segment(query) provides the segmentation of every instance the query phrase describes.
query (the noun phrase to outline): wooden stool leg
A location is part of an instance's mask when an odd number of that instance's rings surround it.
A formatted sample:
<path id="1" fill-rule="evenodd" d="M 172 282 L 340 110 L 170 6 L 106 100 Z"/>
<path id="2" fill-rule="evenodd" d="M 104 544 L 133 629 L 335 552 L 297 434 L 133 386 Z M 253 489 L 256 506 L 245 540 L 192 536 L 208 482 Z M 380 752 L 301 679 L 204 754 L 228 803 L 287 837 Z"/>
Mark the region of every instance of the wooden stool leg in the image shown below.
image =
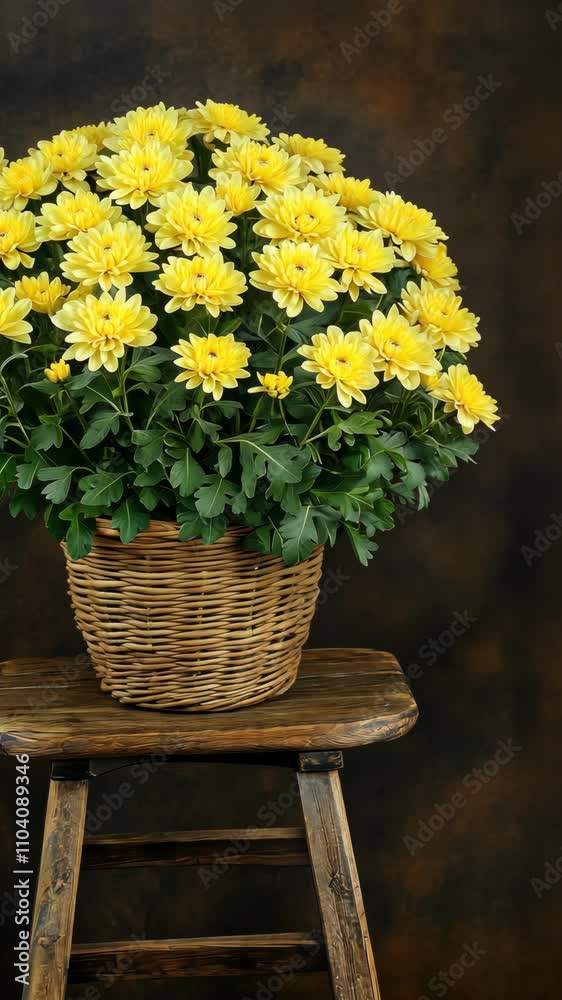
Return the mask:
<path id="1" fill-rule="evenodd" d="M 298 776 L 304 820 L 330 967 L 333 989 L 336 1000 L 381 1000 L 357 869 L 346 814 L 338 770 L 301 770 Z M 307 755 L 302 754 L 301 767 L 307 768 Z M 319 766 L 316 758 L 313 766 Z"/>
<path id="2" fill-rule="evenodd" d="M 30 951 L 30 969 L 29 986 L 24 987 L 23 1000 L 64 1000 L 66 988 L 72 936 L 88 795 L 88 780 L 50 780 L 41 862 L 35 902 Z"/>

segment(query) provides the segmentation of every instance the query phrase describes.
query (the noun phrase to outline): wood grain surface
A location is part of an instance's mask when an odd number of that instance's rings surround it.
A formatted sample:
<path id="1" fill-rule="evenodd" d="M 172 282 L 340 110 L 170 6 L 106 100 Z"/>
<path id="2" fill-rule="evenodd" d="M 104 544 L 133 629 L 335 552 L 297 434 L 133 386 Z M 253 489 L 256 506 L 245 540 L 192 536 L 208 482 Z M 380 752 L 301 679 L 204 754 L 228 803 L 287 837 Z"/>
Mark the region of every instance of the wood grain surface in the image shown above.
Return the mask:
<path id="1" fill-rule="evenodd" d="M 30 659 L 0 663 L 0 752 L 11 755 L 26 754 L 54 759 L 139 756 L 152 753 L 175 754 L 194 752 L 242 752 L 252 750 L 302 750 L 310 748 L 329 750 L 395 739 L 409 731 L 417 719 L 417 707 L 397 661 L 388 653 L 357 649 L 305 650 L 296 684 L 284 696 L 227 713 L 190 714 L 153 712 L 122 705 L 101 691 L 98 680 L 87 663 L 76 670 L 72 680 L 65 681 L 73 667 L 72 661 Z"/>

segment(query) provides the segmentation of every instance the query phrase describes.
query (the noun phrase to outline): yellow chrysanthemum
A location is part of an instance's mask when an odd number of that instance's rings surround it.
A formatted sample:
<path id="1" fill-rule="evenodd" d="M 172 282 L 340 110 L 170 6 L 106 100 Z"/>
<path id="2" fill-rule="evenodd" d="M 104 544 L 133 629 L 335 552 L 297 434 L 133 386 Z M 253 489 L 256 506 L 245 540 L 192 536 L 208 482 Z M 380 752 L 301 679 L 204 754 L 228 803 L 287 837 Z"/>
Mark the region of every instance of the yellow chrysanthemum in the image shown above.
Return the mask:
<path id="1" fill-rule="evenodd" d="M 85 135 L 65 130 L 61 132 L 50 140 L 43 140 L 38 143 L 38 147 L 48 160 L 55 178 L 59 181 L 68 189 L 72 191 L 87 187 L 86 179 L 86 172 L 94 167 L 98 153 L 95 143 L 89 141 Z"/>
<path id="2" fill-rule="evenodd" d="M 375 387 L 379 381 L 373 370 L 374 351 L 358 331 L 344 333 L 338 326 L 329 326 L 326 332 L 312 336 L 312 345 L 303 345 L 297 352 L 307 359 L 302 365 L 303 370 L 316 374 L 316 382 L 324 389 L 330 389 L 335 386 L 339 402 L 345 407 L 349 407 L 353 400 L 365 404 L 366 398 L 363 391 Z"/>
<path id="3" fill-rule="evenodd" d="M 176 156 L 184 157 L 186 153 L 186 146 L 189 133 L 188 123 L 182 119 L 178 110 L 173 107 L 168 108 L 161 102 L 153 107 L 132 109 L 124 116 L 116 119 L 109 126 L 109 133 L 104 144 L 110 149 L 117 152 L 130 149 L 137 144 L 143 147 L 149 143 L 156 142 L 169 146 Z"/>
<path id="4" fill-rule="evenodd" d="M 88 141 L 96 146 L 98 153 L 106 144 L 106 139 L 110 133 L 109 126 L 104 122 L 81 126 L 71 130 L 69 134 L 85 136 Z"/>
<path id="5" fill-rule="evenodd" d="M 244 180 L 241 174 L 237 172 L 231 173 L 215 173 L 216 192 L 217 197 L 224 200 L 227 208 L 235 217 L 250 211 L 254 208 L 257 200 L 261 192 L 259 187 Z"/>
<path id="6" fill-rule="evenodd" d="M 324 302 L 336 300 L 340 288 L 338 282 L 332 278 L 333 269 L 329 263 L 320 256 L 319 247 L 304 243 L 297 244 L 291 241 L 285 241 L 277 246 L 265 246 L 263 253 L 253 253 L 253 258 L 259 269 L 250 273 L 250 283 L 261 290 L 270 292 L 279 306 L 286 310 L 288 317 L 294 317 L 299 315 L 305 304 L 320 312 L 324 310 Z"/>
<path id="7" fill-rule="evenodd" d="M 211 393 L 216 401 L 221 399 L 224 389 L 236 388 L 238 380 L 249 377 L 249 372 L 244 368 L 250 356 L 250 351 L 245 344 L 235 341 L 232 334 L 221 336 L 213 334 L 203 337 L 191 333 L 188 340 L 181 339 L 172 349 L 180 357 L 173 362 L 184 370 L 176 377 L 175 382 L 186 382 L 186 388 L 193 389 L 202 386 L 204 392 Z"/>
<path id="8" fill-rule="evenodd" d="M 160 248 L 165 249 L 181 246 L 183 253 L 189 256 L 195 254 L 208 256 L 223 248 L 232 249 L 236 244 L 229 234 L 236 230 L 236 225 L 230 221 L 232 217 L 231 213 L 226 211 L 225 202 L 216 196 L 215 189 L 209 186 L 198 192 L 192 184 L 188 184 L 162 198 L 158 209 L 147 216 L 147 229 L 155 234 L 155 242 Z"/>
<path id="9" fill-rule="evenodd" d="M 58 362 L 52 362 L 50 366 L 44 369 L 44 375 L 51 383 L 56 384 L 60 382 L 63 382 L 70 377 L 71 371 L 70 367 L 67 362 L 63 360 L 59 360 Z"/>
<path id="10" fill-rule="evenodd" d="M 299 155 L 307 171 L 316 174 L 330 173 L 343 170 L 342 163 L 346 156 L 340 150 L 334 147 L 329 147 L 323 139 L 304 137 L 298 133 L 290 135 L 283 133 L 276 137 L 271 141 L 282 148 L 290 155 Z"/>
<path id="11" fill-rule="evenodd" d="M 337 204 L 338 195 L 325 195 L 316 189 L 311 183 L 303 189 L 289 187 L 281 193 L 271 195 L 256 206 L 263 218 L 254 225 L 254 232 L 273 243 L 288 239 L 297 242 L 317 243 L 338 232 L 344 224 L 345 209 Z"/>
<path id="12" fill-rule="evenodd" d="M 156 339 L 153 328 L 158 318 L 142 303 L 141 296 L 137 294 L 127 299 L 123 288 L 114 295 L 104 291 L 99 298 L 91 294 L 85 298 L 65 303 L 51 320 L 61 330 L 70 331 L 64 339 L 70 346 L 63 355 L 63 360 L 75 359 L 80 362 L 87 361 L 90 371 L 96 371 L 103 368 L 110 372 L 117 370 L 119 360 L 124 354 L 126 347 L 144 347 L 152 345 Z"/>
<path id="13" fill-rule="evenodd" d="M 359 208 L 368 206 L 376 196 L 376 192 L 371 188 L 369 179 L 361 180 L 353 177 L 347 176 L 340 172 L 335 172 L 330 174 L 324 173 L 312 178 L 313 183 L 327 194 L 339 194 L 339 204 L 343 205 L 350 213 L 356 212 Z"/>
<path id="14" fill-rule="evenodd" d="M 157 204 L 161 197 L 179 186 L 185 177 L 193 171 L 192 152 L 186 153 L 186 157 L 178 158 L 170 148 L 157 142 L 150 142 L 143 146 L 137 144 L 112 156 L 101 156 L 97 163 L 99 188 L 111 190 L 110 197 L 119 204 L 128 204 L 134 210 L 149 202 Z"/>
<path id="15" fill-rule="evenodd" d="M 204 305 L 209 313 L 216 318 L 223 311 L 231 311 L 233 307 L 241 304 L 242 300 L 241 295 L 247 288 L 244 274 L 236 270 L 232 262 L 226 262 L 221 253 L 218 252 L 208 257 L 196 256 L 192 258 L 177 257 L 173 256 L 163 266 L 160 278 L 154 282 L 154 286 L 170 298 L 165 307 L 166 312 L 173 312 L 179 309 L 189 311 L 197 305 Z"/>
<path id="16" fill-rule="evenodd" d="M 0 210 L 0 262 L 10 270 L 15 270 L 21 265 L 28 267 L 33 266 L 33 259 L 28 253 L 34 251 L 40 246 L 36 231 L 35 218 L 31 212 L 21 212 L 11 210 Z"/>
<path id="17" fill-rule="evenodd" d="M 456 410 L 457 419 L 465 434 L 471 434 L 477 422 L 482 422 L 488 427 L 494 430 L 493 425 L 499 419 L 496 400 L 486 393 L 482 384 L 475 375 L 470 373 L 467 366 L 463 364 L 452 365 L 440 378 L 436 387 L 431 390 L 431 396 L 444 402 L 444 409 L 447 414 Z"/>
<path id="18" fill-rule="evenodd" d="M 387 315 L 379 311 L 374 312 L 371 320 L 364 319 L 360 320 L 360 331 L 365 340 L 374 350 L 373 366 L 375 371 L 382 372 L 384 381 L 388 381 L 396 377 L 406 389 L 415 389 L 419 387 L 422 374 L 428 376 L 436 375 L 441 367 L 432 347 L 423 334 L 419 326 L 411 326 L 399 312 L 397 306 L 393 305 Z"/>
<path id="19" fill-rule="evenodd" d="M 426 375 L 422 373 L 420 375 L 420 386 L 428 392 L 436 386 L 439 382 L 440 374 L 434 375 Z"/>
<path id="20" fill-rule="evenodd" d="M 190 136 L 201 134 L 205 143 L 210 144 L 217 140 L 226 143 L 230 142 L 236 137 L 244 137 L 255 140 L 264 140 L 269 134 L 269 130 L 258 115 L 248 113 L 236 105 L 225 103 L 218 103 L 208 99 L 205 104 L 196 101 L 197 107 L 186 112 L 183 118 L 188 127 Z"/>
<path id="21" fill-rule="evenodd" d="M 276 145 L 268 146 L 252 140 L 239 138 L 235 136 L 230 146 L 223 151 L 217 149 L 213 154 L 214 168 L 209 171 L 209 176 L 216 179 L 223 172 L 240 174 L 248 183 L 258 185 L 267 195 L 279 192 L 292 185 L 297 186 L 305 181 L 304 169 L 300 157 L 290 156 Z"/>
<path id="22" fill-rule="evenodd" d="M 45 314 L 52 315 L 60 308 L 65 298 L 71 290 L 71 287 L 63 284 L 58 277 L 53 278 L 45 271 L 36 276 L 25 276 L 15 282 L 15 288 L 16 298 L 29 300 L 34 311 Z"/>
<path id="23" fill-rule="evenodd" d="M 0 174 L 0 208 L 23 210 L 27 205 L 29 200 L 37 200 L 53 192 L 59 183 L 53 175 L 50 163 L 41 152 L 35 151 L 26 157 L 16 160 L 5 166 Z"/>
<path id="24" fill-rule="evenodd" d="M 15 289 L 11 288 L 0 289 L 0 337 L 4 337 L 22 344 L 31 344 L 30 333 L 34 327 L 24 319 L 31 310 L 31 302 L 26 299 L 16 300 Z"/>
<path id="25" fill-rule="evenodd" d="M 40 214 L 37 219 L 37 235 L 43 242 L 54 240 L 69 240 L 81 232 L 86 232 L 97 227 L 104 222 L 116 223 L 122 217 L 122 209 L 112 203 L 109 197 L 102 199 L 95 193 L 89 190 L 80 190 L 74 193 L 66 191 L 61 192 L 54 203 L 47 202 L 42 205 Z"/>
<path id="26" fill-rule="evenodd" d="M 384 246 L 381 232 L 359 231 L 347 225 L 338 235 L 322 244 L 322 253 L 334 268 L 342 271 L 341 280 L 341 289 L 349 294 L 353 301 L 357 300 L 361 288 L 370 293 L 384 294 L 387 286 L 375 275 L 390 272 L 397 263 L 393 248 Z"/>
<path id="27" fill-rule="evenodd" d="M 276 373 L 267 373 L 265 374 L 257 373 L 257 377 L 260 384 L 252 387 L 247 391 L 250 393 L 265 393 L 272 398 L 284 399 L 288 396 L 293 382 L 293 376 L 287 376 L 284 372 L 280 371 Z"/>
<path id="28" fill-rule="evenodd" d="M 460 287 L 458 279 L 458 269 L 456 265 L 448 255 L 446 245 L 439 242 L 435 255 L 428 258 L 418 253 L 411 262 L 417 273 L 435 285 L 441 287 L 448 287 L 457 291 Z"/>
<path id="29" fill-rule="evenodd" d="M 401 196 L 393 192 L 384 194 L 377 192 L 373 201 L 367 207 L 359 207 L 357 211 L 357 221 L 366 228 L 378 229 L 396 245 L 398 253 L 409 263 L 418 254 L 429 258 L 437 253 L 437 241 L 449 239 L 438 225 L 430 212 L 404 200 Z"/>
<path id="30" fill-rule="evenodd" d="M 402 293 L 402 310 L 412 324 L 419 324 L 435 349 L 449 347 L 464 354 L 479 342 L 481 338 L 478 328 L 479 318 L 462 305 L 462 298 L 456 295 L 453 289 L 445 287 L 437 287 L 423 278 L 420 287 L 412 281 Z"/>
<path id="31" fill-rule="evenodd" d="M 5 156 L 5 151 L 4 147 L 0 147 L 0 170 L 3 170 L 7 163 L 8 162 L 6 157 Z"/>
<path id="32" fill-rule="evenodd" d="M 107 292 L 111 287 L 122 288 L 131 284 L 133 273 L 157 270 L 157 266 L 154 262 L 157 255 L 150 251 L 150 245 L 145 239 L 142 230 L 133 221 L 119 221 L 116 223 L 104 222 L 99 227 L 77 235 L 69 242 L 69 249 L 61 264 L 61 269 L 65 277 L 89 287 L 98 284 Z"/>

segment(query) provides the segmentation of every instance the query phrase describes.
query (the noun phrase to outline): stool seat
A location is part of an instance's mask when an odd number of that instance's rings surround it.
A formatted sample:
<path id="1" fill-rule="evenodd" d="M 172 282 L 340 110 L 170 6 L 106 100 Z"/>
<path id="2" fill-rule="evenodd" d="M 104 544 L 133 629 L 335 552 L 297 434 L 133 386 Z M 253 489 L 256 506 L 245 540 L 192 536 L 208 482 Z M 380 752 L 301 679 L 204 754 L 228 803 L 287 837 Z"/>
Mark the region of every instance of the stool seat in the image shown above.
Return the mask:
<path id="1" fill-rule="evenodd" d="M 399 664 L 391 654 L 365 649 L 306 649 L 295 686 L 277 699 L 234 711 L 196 714 L 147 710 L 123 705 L 100 690 L 99 681 L 85 657 L 52 659 L 32 658 L 0 663 L 0 755 L 23 755 L 61 760 L 69 759 L 118 758 L 158 753 L 181 755 L 321 750 L 339 750 L 394 739 L 408 732 L 416 722 L 418 711 Z"/>

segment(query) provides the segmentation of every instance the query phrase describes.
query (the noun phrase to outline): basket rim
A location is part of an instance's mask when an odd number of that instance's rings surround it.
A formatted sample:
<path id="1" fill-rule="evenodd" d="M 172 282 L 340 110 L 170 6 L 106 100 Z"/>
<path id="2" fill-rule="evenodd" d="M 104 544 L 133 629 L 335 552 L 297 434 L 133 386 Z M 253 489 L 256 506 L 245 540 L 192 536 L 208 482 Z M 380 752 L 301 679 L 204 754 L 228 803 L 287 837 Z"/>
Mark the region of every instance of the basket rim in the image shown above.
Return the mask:
<path id="1" fill-rule="evenodd" d="M 180 531 L 181 526 L 174 520 L 155 519 L 151 518 L 147 529 L 139 533 L 136 537 L 139 538 L 153 533 L 164 534 L 168 534 L 172 537 L 177 537 Z M 100 517 L 96 519 L 96 533 L 105 537 L 119 539 L 119 533 L 118 529 L 113 528 L 111 519 L 106 517 Z M 251 532 L 253 528 L 242 525 L 229 525 L 225 531 L 225 535 L 243 535 Z"/>

